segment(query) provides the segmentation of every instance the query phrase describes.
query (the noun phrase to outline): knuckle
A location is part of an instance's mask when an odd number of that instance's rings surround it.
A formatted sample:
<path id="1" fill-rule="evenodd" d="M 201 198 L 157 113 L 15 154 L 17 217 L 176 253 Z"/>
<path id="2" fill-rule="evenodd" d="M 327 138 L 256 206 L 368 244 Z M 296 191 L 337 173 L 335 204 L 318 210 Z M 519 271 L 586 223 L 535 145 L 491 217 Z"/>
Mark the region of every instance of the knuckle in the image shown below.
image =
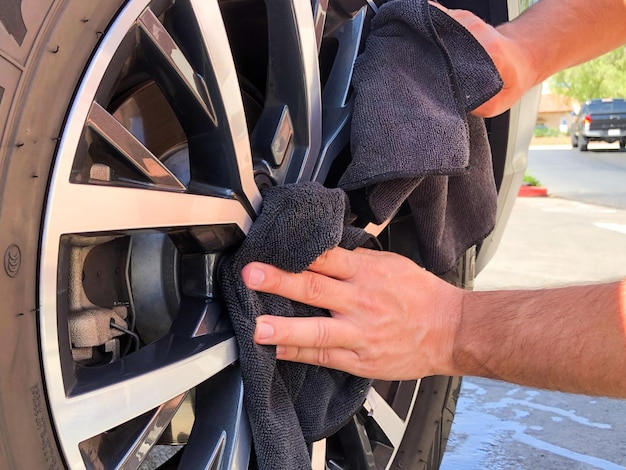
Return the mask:
<path id="1" fill-rule="evenodd" d="M 364 248 L 358 247 L 357 249 L 350 251 L 346 251 L 341 261 L 347 268 L 351 274 L 353 276 L 360 271 L 363 260 L 367 258 L 367 251 L 373 251 Z"/>
<path id="2" fill-rule="evenodd" d="M 331 358 L 330 355 L 329 351 L 326 349 L 321 349 L 317 350 L 317 364 L 321 366 L 326 366 L 330 365 Z"/>
<path id="3" fill-rule="evenodd" d="M 318 269 L 328 269 L 333 267 L 337 262 L 338 257 L 340 256 L 340 252 L 336 248 L 332 248 L 319 255 L 308 268 L 314 271 Z"/>
<path id="4" fill-rule="evenodd" d="M 367 328 L 362 333 L 362 341 L 369 346 L 365 350 L 365 354 L 370 353 L 377 348 L 378 340 L 376 333 L 373 328 Z"/>
<path id="5" fill-rule="evenodd" d="M 304 296 L 304 303 L 313 303 L 317 301 L 322 297 L 324 289 L 323 283 L 321 277 L 316 275 L 311 274 L 306 276 Z"/>
<path id="6" fill-rule="evenodd" d="M 360 262 L 358 267 L 361 273 L 376 274 L 376 272 L 380 263 L 378 259 L 378 255 L 368 256 L 363 256 Z"/>
<path id="7" fill-rule="evenodd" d="M 327 322 L 320 318 L 317 322 L 317 332 L 314 347 L 318 348 L 322 348 L 326 347 L 329 343 L 330 337 L 330 332 L 328 327 Z"/>
<path id="8" fill-rule="evenodd" d="M 364 372 L 365 370 L 367 375 L 378 374 L 385 368 L 385 365 L 381 362 L 379 358 L 380 356 L 378 348 L 375 348 L 374 351 L 370 350 L 364 350 L 357 353 L 359 367 L 360 366 Z"/>
<path id="9" fill-rule="evenodd" d="M 358 290 L 353 293 L 352 299 L 352 303 L 356 311 L 363 313 L 375 312 L 378 306 L 378 301 L 376 295 L 370 290 L 364 290 L 362 291 Z"/>
<path id="10" fill-rule="evenodd" d="M 368 258 L 364 260 L 364 263 L 362 267 L 363 270 L 378 278 L 382 276 L 387 277 L 393 272 L 389 265 L 399 262 L 400 258 L 399 259 L 395 253 L 384 252 Z"/>

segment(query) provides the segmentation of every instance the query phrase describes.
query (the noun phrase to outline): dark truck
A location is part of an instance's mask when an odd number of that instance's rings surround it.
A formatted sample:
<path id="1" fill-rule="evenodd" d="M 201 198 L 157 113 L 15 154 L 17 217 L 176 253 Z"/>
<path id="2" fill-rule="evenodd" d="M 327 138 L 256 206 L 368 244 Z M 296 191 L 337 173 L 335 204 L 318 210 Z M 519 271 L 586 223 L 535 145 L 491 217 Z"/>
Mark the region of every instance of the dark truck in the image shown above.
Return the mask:
<path id="1" fill-rule="evenodd" d="M 626 101 L 623 99 L 595 99 L 585 102 L 580 111 L 576 116 L 571 128 L 571 139 L 573 147 L 577 147 L 582 151 L 587 151 L 589 141 L 603 141 L 609 143 L 619 141 L 620 150 L 624 150 L 626 146 Z"/>

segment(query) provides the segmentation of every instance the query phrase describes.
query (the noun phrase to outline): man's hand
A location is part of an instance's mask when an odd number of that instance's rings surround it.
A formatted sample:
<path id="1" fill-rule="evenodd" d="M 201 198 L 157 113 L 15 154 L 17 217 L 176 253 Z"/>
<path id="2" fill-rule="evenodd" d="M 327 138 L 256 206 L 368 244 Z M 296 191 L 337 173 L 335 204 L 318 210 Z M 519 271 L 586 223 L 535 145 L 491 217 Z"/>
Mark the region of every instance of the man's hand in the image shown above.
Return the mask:
<path id="1" fill-rule="evenodd" d="M 437 374 L 454 375 L 451 361 L 453 340 L 460 316 L 464 292 L 448 284 L 426 271 L 410 260 L 396 254 L 362 249 L 352 251 L 336 248 L 327 252 L 314 262 L 306 272 L 299 274 L 286 273 L 272 266 L 252 262 L 242 270 L 243 279 L 248 288 L 269 293 L 330 310 L 332 317 L 293 318 L 265 315 L 258 318 L 254 341 L 262 344 L 277 345 L 277 358 L 284 360 L 309 363 L 342 370 L 364 377 L 393 380 L 410 379 Z M 266 312 L 279 315 L 281 312 Z"/>
<path id="2" fill-rule="evenodd" d="M 471 12 L 464 10 L 456 10 L 448 9 L 437 3 L 430 3 L 445 12 L 466 28 L 478 41 L 491 57 L 504 83 L 503 88 L 496 96 L 474 110 L 473 114 L 483 117 L 490 117 L 498 115 L 507 110 L 520 99 L 525 92 L 539 82 L 537 69 L 532 62 L 531 51 L 520 43 L 507 35 L 509 26 L 506 24 L 497 28 L 487 24 Z"/>
<path id="3" fill-rule="evenodd" d="M 626 17 L 626 0 L 595 0 L 591 9 L 589 0 L 569 0 L 565 2 L 557 0 L 542 0 L 526 10 L 519 17 L 493 28 L 468 11 L 447 9 L 436 3 L 431 3 L 450 15 L 472 33 L 490 55 L 504 82 L 504 90 L 475 110 L 474 114 L 484 117 L 494 116 L 505 111 L 518 101 L 527 90 L 541 83 L 557 72 L 597 57 L 626 43 L 626 29 L 623 22 Z M 582 42 L 579 38 L 587 38 Z"/>
<path id="4" fill-rule="evenodd" d="M 291 274 L 261 263 L 251 263 L 242 269 L 243 280 L 249 288 L 282 296 L 290 299 L 330 310 L 332 317 L 294 318 L 266 315 L 257 318 L 255 342 L 277 346 L 278 359 L 309 363 L 342 370 L 364 377 L 389 380 L 415 379 L 430 375 L 468 375 L 495 378 L 524 385 L 564 391 L 626 398 L 626 374 L 622 373 L 626 359 L 626 282 L 530 291 L 467 292 L 451 286 L 407 259 L 392 253 L 358 249 L 353 252 L 336 247 L 326 253 L 301 274 Z"/>

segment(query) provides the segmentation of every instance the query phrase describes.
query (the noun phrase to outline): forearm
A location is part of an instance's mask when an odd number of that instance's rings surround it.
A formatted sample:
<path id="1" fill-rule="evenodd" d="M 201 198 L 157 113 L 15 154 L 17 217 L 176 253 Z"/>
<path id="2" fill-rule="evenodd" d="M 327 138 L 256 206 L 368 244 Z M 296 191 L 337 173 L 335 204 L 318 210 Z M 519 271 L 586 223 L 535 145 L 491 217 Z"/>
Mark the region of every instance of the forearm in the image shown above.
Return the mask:
<path id="1" fill-rule="evenodd" d="M 267 315 L 258 318 L 255 339 L 259 344 L 276 345 L 277 359 L 301 362 L 343 370 L 361 376 L 385 380 L 405 380 L 434 375 L 469 375 L 495 378 L 520 384 L 564 391 L 626 398 L 626 281 L 609 284 L 530 291 L 467 292 L 452 286 L 421 268 L 411 261 L 396 254 L 359 249 L 353 252 L 337 248 L 327 251 L 302 274 L 291 274 L 261 263 L 252 263 L 244 268 L 242 277 L 249 288 L 330 310 L 331 317 L 295 318 Z"/>
<path id="2" fill-rule="evenodd" d="M 587 0 L 541 0 L 512 21 L 493 28 L 467 11 L 446 9 L 438 4 L 434 4 L 454 18 L 472 33 L 490 55 L 503 81 L 503 89 L 494 97 L 473 111 L 477 116 L 488 117 L 497 115 L 508 109 L 521 98 L 526 91 L 542 82 L 558 71 L 582 63 L 618 47 L 626 43 L 626 0 L 598 0 L 591 2 Z"/>
<path id="3" fill-rule="evenodd" d="M 533 85 L 538 84 L 560 70 L 582 63 L 612 50 L 626 43 L 626 0 L 596 0 L 592 2 L 588 0 L 541 0 L 513 21 L 502 25 L 497 28 L 504 36 L 514 41 L 530 54 L 530 66 L 536 73 Z"/>
<path id="4" fill-rule="evenodd" d="M 622 282 L 609 284 L 531 291 L 474 292 L 466 294 L 459 324 L 454 341 L 453 366 L 456 374 L 490 377 L 520 384 L 577 393 L 626 397 L 626 284 Z"/>

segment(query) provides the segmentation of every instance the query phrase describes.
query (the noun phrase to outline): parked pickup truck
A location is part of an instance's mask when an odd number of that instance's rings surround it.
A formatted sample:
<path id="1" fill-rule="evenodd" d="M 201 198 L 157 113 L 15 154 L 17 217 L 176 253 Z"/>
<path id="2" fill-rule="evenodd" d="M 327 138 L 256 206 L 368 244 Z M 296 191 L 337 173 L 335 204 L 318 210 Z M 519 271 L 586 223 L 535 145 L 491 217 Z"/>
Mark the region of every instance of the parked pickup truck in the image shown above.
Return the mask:
<path id="1" fill-rule="evenodd" d="M 626 101 L 623 99 L 594 99 L 584 103 L 572 124 L 571 135 L 572 146 L 577 147 L 582 151 L 587 151 L 589 141 L 602 141 L 610 143 L 618 141 L 622 151 L 626 146 Z"/>

